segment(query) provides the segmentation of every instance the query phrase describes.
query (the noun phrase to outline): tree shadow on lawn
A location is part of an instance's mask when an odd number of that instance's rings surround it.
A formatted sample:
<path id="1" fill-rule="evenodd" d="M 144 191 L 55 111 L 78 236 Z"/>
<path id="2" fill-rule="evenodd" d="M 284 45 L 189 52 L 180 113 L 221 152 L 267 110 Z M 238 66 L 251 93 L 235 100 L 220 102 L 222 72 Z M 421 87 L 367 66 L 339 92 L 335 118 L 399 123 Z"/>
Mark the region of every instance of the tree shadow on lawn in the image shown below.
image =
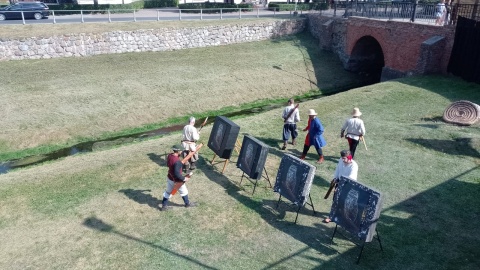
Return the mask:
<path id="1" fill-rule="evenodd" d="M 434 75 L 430 76 L 433 79 L 427 85 L 425 82 L 425 76 L 420 76 L 408 78 L 401 83 L 424 89 L 434 93 L 436 93 L 448 99 L 452 102 L 462 100 L 468 100 L 471 102 L 478 104 L 480 103 L 480 85 L 478 84 L 467 82 L 457 77 L 449 76 Z M 463 87 L 461 91 L 452 90 L 452 80 L 457 80 L 467 85 L 462 85 Z M 442 115 L 432 118 L 433 121 L 439 119 L 443 122 Z"/>
<path id="2" fill-rule="evenodd" d="M 119 231 L 115 230 L 114 226 L 106 223 L 99 219 L 95 217 L 89 217 L 84 220 L 82 224 L 88 228 L 102 232 L 107 233 L 111 233 L 129 240 L 133 240 L 135 241 L 149 246 L 155 248 L 162 250 L 167 253 L 178 257 L 190 262 L 194 265 L 202 267 L 202 269 L 217 269 L 201 262 L 188 256 L 174 252 L 164 247 L 154 243 L 146 241 L 136 237 L 123 233 Z"/>
<path id="3" fill-rule="evenodd" d="M 432 149 L 439 152 L 444 153 L 451 155 L 470 156 L 476 158 L 480 158 L 480 154 L 474 146 L 474 141 L 470 138 L 459 138 L 452 140 L 425 139 L 415 138 L 409 138 L 405 139 L 415 144 L 421 145 L 426 148 Z M 480 140 L 478 143 L 480 146 Z"/>
<path id="4" fill-rule="evenodd" d="M 478 241 L 480 241 L 480 234 L 478 230 L 480 226 L 480 211 L 478 207 L 480 203 L 480 183 L 472 183 L 456 180 L 463 176 L 471 174 L 470 178 L 479 175 L 480 166 L 477 166 L 457 176 L 391 207 L 383 210 L 380 220 L 379 232 L 384 243 L 385 257 L 380 264 L 384 269 L 398 269 L 403 262 L 403 266 L 409 265 L 410 269 L 436 268 L 441 269 L 477 269 L 480 264 L 480 249 L 478 249 Z M 398 213 L 408 214 L 408 218 L 400 218 Z M 368 264 L 375 268 L 375 262 L 370 260 Z"/>
<path id="5" fill-rule="evenodd" d="M 330 255 L 337 253 L 326 244 L 330 236 L 330 229 L 319 224 L 314 228 L 302 225 L 298 223 L 294 225 L 294 220 L 288 221 L 282 220 L 286 215 L 287 211 L 297 212 L 297 206 L 286 206 L 282 205 L 277 208 L 277 200 L 269 200 L 257 201 L 245 195 L 241 194 L 242 189 L 230 179 L 224 175 L 209 163 L 202 171 L 208 179 L 222 187 L 231 196 L 239 202 L 258 213 L 266 221 L 272 226 L 291 236 L 323 254 Z M 300 211 L 298 221 L 300 221 L 302 215 L 313 215 L 313 211 L 303 206 Z"/>
<path id="6" fill-rule="evenodd" d="M 361 257 L 359 268 L 368 269 L 477 269 L 480 264 L 480 249 L 478 249 L 480 220 L 480 211 L 478 207 L 480 203 L 480 182 L 472 183 L 456 180 L 461 177 L 470 174 L 470 178 L 479 173 L 480 165 L 469 170 L 434 187 L 429 189 L 391 207 L 383 209 L 377 227 L 383 246 L 383 253 L 374 238 L 371 243 L 367 243 Z M 354 260 L 359 256 L 359 248 L 351 248 L 340 256 L 334 257 L 315 269 L 343 269 L 354 266 L 354 261 L 346 263 L 345 259 Z M 335 235 L 334 245 L 355 247 L 349 241 L 345 241 Z"/>

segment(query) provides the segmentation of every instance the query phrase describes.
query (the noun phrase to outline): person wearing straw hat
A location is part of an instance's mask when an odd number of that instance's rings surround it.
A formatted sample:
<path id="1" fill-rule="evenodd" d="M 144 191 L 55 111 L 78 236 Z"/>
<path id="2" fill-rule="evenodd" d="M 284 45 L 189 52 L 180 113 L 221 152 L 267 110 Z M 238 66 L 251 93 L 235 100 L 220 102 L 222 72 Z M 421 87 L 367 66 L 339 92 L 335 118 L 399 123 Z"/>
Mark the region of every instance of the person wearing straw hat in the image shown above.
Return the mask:
<path id="1" fill-rule="evenodd" d="M 342 127 L 340 136 L 341 138 L 345 137 L 348 141 L 350 151 L 353 158 L 360 139 L 364 136 L 366 132 L 363 120 L 359 118 L 362 114 L 359 109 L 360 108 L 354 107 L 352 113 L 352 117 L 349 119 L 347 119 Z"/>
<path id="2" fill-rule="evenodd" d="M 323 136 L 324 128 L 320 120 L 317 116 L 317 114 L 314 109 L 309 109 L 308 113 L 309 117 L 308 126 L 304 130 L 305 132 L 308 128 L 308 131 L 305 142 L 304 147 L 302 154 L 301 159 L 304 160 L 309 150 L 312 145 L 314 146 L 319 156 L 317 163 L 323 163 L 324 159 L 322 147 L 326 146 L 326 142 Z"/>
<path id="3" fill-rule="evenodd" d="M 165 211 L 169 209 L 168 202 L 171 196 L 174 189 L 176 183 L 180 183 L 181 185 L 178 190 L 185 204 L 185 207 L 189 207 L 196 206 L 196 204 L 189 201 L 188 190 L 185 183 L 190 179 L 191 174 L 182 175 L 182 169 L 183 165 L 179 157 L 182 151 L 183 146 L 179 145 L 172 146 L 172 152 L 167 157 L 168 174 L 167 175 L 167 187 L 163 194 L 163 197 L 161 210 Z"/>

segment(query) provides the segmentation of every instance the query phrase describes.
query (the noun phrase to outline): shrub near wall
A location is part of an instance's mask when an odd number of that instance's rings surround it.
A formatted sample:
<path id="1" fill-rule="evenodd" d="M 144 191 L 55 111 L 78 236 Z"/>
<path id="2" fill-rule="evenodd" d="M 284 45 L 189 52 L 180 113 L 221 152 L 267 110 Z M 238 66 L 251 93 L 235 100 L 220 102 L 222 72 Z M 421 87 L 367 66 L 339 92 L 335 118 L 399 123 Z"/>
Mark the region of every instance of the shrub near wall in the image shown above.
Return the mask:
<path id="1" fill-rule="evenodd" d="M 223 13 L 234 12 L 238 12 L 239 7 L 244 11 L 249 11 L 253 10 L 252 5 L 246 4 L 240 4 L 220 3 L 216 3 L 207 2 L 203 3 L 195 3 L 179 4 L 177 8 L 182 9 L 182 13 L 200 13 L 200 9 L 202 9 L 202 13 L 219 13 L 221 8 Z"/>
<path id="2" fill-rule="evenodd" d="M 294 11 L 296 5 L 296 10 L 300 10 L 304 11 L 311 10 L 328 10 L 329 6 L 328 2 L 324 1 L 316 1 L 318 2 L 306 3 L 296 3 L 298 4 L 292 3 L 288 4 L 283 2 L 271 2 L 267 5 L 269 10 L 282 11 Z"/>
<path id="3" fill-rule="evenodd" d="M 157 8 L 172 7 L 176 7 L 179 5 L 179 1 L 177 0 L 146 0 L 141 2 L 144 2 L 144 8 Z"/>
<path id="4" fill-rule="evenodd" d="M 145 1 L 136 1 L 129 4 L 110 4 L 88 5 L 80 5 L 72 3 L 64 3 L 57 5 L 49 5 L 50 10 L 56 10 L 63 11 L 58 15 L 63 15 L 72 14 L 78 12 L 67 12 L 70 10 L 86 10 L 84 11 L 92 10 L 99 11 L 99 13 L 106 13 L 107 9 L 112 13 L 121 13 L 121 10 L 137 10 L 147 8 L 155 8 L 174 7 L 178 7 L 178 0 L 147 0 Z"/>
<path id="5" fill-rule="evenodd" d="M 49 5 L 49 9 L 55 11 L 62 11 L 54 15 L 59 15 L 78 14 L 77 10 L 91 11 L 95 11 L 99 13 L 106 13 L 109 9 L 111 13 L 122 13 L 122 10 L 126 10 L 126 12 L 130 12 L 132 10 L 138 10 L 144 8 L 144 1 L 138 1 L 128 4 L 122 4 L 116 5 L 112 4 L 92 5 L 80 5 L 71 3 L 69 4 Z"/>

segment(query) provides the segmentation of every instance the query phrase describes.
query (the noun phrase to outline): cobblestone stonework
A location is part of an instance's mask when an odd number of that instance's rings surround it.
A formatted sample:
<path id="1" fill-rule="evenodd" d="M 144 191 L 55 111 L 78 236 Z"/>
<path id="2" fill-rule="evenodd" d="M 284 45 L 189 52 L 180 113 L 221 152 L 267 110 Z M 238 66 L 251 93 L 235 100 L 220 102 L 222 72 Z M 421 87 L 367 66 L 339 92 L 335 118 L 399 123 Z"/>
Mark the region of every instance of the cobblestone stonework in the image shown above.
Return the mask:
<path id="1" fill-rule="evenodd" d="M 347 19 L 340 17 L 330 17 L 322 16 L 318 14 L 308 14 L 308 29 L 313 36 L 319 40 L 319 44 L 320 48 L 324 50 L 328 50 L 334 52 L 339 58 L 343 64 L 345 66 L 348 61 L 349 57 L 346 52 L 347 36 Z"/>
<path id="2" fill-rule="evenodd" d="M 166 51 L 200 47 L 215 46 L 263 40 L 282 36 L 295 34 L 304 31 L 306 24 L 306 19 L 297 19 L 295 20 L 285 20 L 262 22 L 239 23 L 221 26 L 210 26 L 195 28 L 164 28 L 144 30 L 107 32 L 99 34 L 90 33 L 70 34 L 59 36 L 23 38 L 18 40 L 0 37 L 0 61 L 31 59 L 44 59 L 60 57 L 79 57 L 106 54 L 131 52 Z"/>

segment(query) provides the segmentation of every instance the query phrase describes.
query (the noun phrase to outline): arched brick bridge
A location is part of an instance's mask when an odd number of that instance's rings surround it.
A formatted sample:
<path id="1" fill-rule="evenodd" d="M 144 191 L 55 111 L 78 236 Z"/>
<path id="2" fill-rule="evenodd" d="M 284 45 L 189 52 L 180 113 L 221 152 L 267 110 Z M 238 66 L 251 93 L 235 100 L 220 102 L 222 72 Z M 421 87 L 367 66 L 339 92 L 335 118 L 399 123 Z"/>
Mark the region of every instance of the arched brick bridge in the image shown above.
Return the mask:
<path id="1" fill-rule="evenodd" d="M 347 70 L 377 74 L 382 81 L 411 75 L 439 73 L 445 74 L 450 56 L 454 40 L 454 26 L 438 26 L 396 21 L 386 21 L 355 17 L 351 17 L 347 19 L 341 18 L 324 17 L 311 14 L 309 18 L 309 31 L 318 38 L 323 49 L 333 50 L 339 56 Z"/>

